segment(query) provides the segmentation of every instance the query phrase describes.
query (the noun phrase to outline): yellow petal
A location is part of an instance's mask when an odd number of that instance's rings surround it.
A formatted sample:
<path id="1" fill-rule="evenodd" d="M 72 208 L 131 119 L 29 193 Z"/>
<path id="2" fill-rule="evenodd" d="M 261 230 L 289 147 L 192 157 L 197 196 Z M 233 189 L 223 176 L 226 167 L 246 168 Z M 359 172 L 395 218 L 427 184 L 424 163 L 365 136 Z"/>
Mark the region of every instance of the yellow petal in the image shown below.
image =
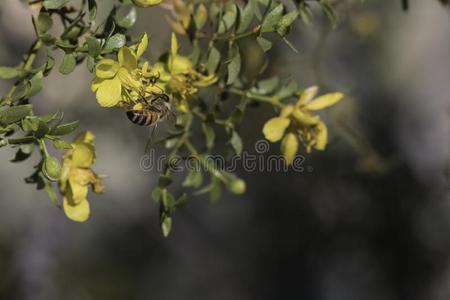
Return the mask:
<path id="1" fill-rule="evenodd" d="M 92 144 L 85 143 L 82 143 L 78 144 L 73 144 L 72 161 L 72 166 L 74 167 L 87 168 L 91 166 L 94 162 L 95 158 L 95 149 Z"/>
<path id="2" fill-rule="evenodd" d="M 115 61 L 111 59 L 102 59 L 97 63 L 96 68 L 96 76 L 103 79 L 109 79 L 115 76 L 119 68 L 119 64 Z"/>
<path id="3" fill-rule="evenodd" d="M 193 82 L 193 85 L 199 87 L 205 87 L 214 84 L 218 79 L 218 77 L 214 74 L 206 76 L 200 75 L 200 76 L 197 80 Z"/>
<path id="4" fill-rule="evenodd" d="M 176 56 L 171 56 L 169 59 L 169 65 L 168 63 L 169 70 L 171 74 L 177 74 L 186 73 L 190 72 L 193 68 L 192 63 L 189 59 L 189 58 L 182 56 L 178 55 Z"/>
<path id="5" fill-rule="evenodd" d="M 68 179 L 69 179 L 70 167 L 68 163 L 68 160 L 64 159 L 63 164 L 61 172 L 61 176 L 59 182 L 59 188 L 63 194 L 66 191 Z M 71 151 L 70 149 L 69 151 Z"/>
<path id="6" fill-rule="evenodd" d="M 123 47 L 119 49 L 118 56 L 118 61 L 120 65 L 130 70 L 131 71 L 135 70 L 137 67 L 137 59 L 135 53 L 129 48 L 127 47 Z"/>
<path id="7" fill-rule="evenodd" d="M 297 136 L 293 133 L 290 133 L 286 134 L 282 141 L 281 146 L 281 152 L 282 152 L 285 159 L 287 165 L 291 165 L 294 160 L 298 150 L 298 140 Z"/>
<path id="8" fill-rule="evenodd" d="M 312 101 L 307 104 L 306 103 L 306 108 L 310 110 L 320 110 L 326 108 L 335 104 L 341 100 L 344 96 L 344 94 L 338 92 L 336 93 L 332 93 L 321 96 Z"/>
<path id="9" fill-rule="evenodd" d="M 70 201 L 65 197 L 64 197 L 63 201 L 63 205 L 64 211 L 67 217 L 72 220 L 78 222 L 83 222 L 87 220 L 89 218 L 90 210 L 89 202 L 85 199 L 84 199 L 78 203 L 77 204 Z"/>
<path id="10" fill-rule="evenodd" d="M 171 38 L 171 54 L 173 57 L 177 56 L 178 46 L 178 42 L 176 36 L 176 34 L 174 33 L 172 33 Z"/>
<path id="11" fill-rule="evenodd" d="M 92 92 L 94 92 L 95 93 L 103 82 L 104 80 L 104 79 L 97 77 L 96 76 L 92 82 L 91 87 Z"/>
<path id="12" fill-rule="evenodd" d="M 290 116 L 293 112 L 294 110 L 294 106 L 292 105 L 287 105 L 283 107 L 280 113 L 280 117 L 284 117 L 283 118 Z"/>
<path id="13" fill-rule="evenodd" d="M 138 60 L 141 56 L 142 56 L 146 49 L 147 49 L 149 40 L 146 32 L 141 39 L 140 42 L 137 47 L 136 52 L 136 56 Z"/>
<path id="14" fill-rule="evenodd" d="M 157 5 L 163 1 L 161 0 L 132 0 L 135 5 L 142 7 L 147 7 Z"/>
<path id="15" fill-rule="evenodd" d="M 158 94 L 162 93 L 166 93 L 165 88 L 166 85 L 164 84 L 158 84 L 154 85 L 148 85 L 145 87 L 145 91 L 150 94 L 153 93 Z"/>
<path id="16" fill-rule="evenodd" d="M 95 138 L 95 136 L 91 131 L 87 130 L 87 131 L 82 132 L 78 134 L 74 140 L 74 143 L 87 143 L 91 144 L 94 142 Z"/>
<path id="17" fill-rule="evenodd" d="M 149 74 L 148 73 L 148 77 L 154 76 L 158 77 L 158 80 L 166 82 L 170 80 L 171 76 L 169 72 L 167 71 L 164 63 L 158 62 L 152 67 Z"/>
<path id="18" fill-rule="evenodd" d="M 120 102 L 121 98 L 121 82 L 119 78 L 116 77 L 112 79 L 105 80 L 100 84 L 96 92 L 96 97 L 98 102 L 100 106 L 105 107 L 112 107 L 116 105 Z"/>
<path id="19" fill-rule="evenodd" d="M 315 116 L 304 112 L 300 109 L 297 108 L 293 110 L 292 114 L 296 120 L 300 123 L 304 125 L 312 125 L 317 124 L 320 120 L 319 116 Z"/>
<path id="20" fill-rule="evenodd" d="M 104 191 L 104 187 L 101 179 L 97 174 L 93 173 L 93 179 L 92 183 L 93 187 L 93 191 L 96 193 L 103 193 Z"/>
<path id="21" fill-rule="evenodd" d="M 145 61 L 143 65 L 142 64 L 141 72 L 144 76 L 146 75 L 148 71 L 149 65 L 148 61 Z"/>
<path id="22" fill-rule="evenodd" d="M 93 171 L 90 168 L 72 167 L 69 174 L 69 181 L 72 187 L 74 184 L 86 186 L 93 182 L 94 182 L 95 179 Z"/>
<path id="23" fill-rule="evenodd" d="M 315 138 L 315 142 L 314 147 L 316 150 L 324 150 L 326 147 L 328 140 L 328 133 L 326 125 L 322 122 L 319 122 L 316 129 L 317 131 Z"/>
<path id="24" fill-rule="evenodd" d="M 120 68 L 117 75 L 119 79 L 121 82 L 121 84 L 127 87 L 132 89 L 136 89 L 142 86 L 141 82 L 137 80 L 129 70 L 130 69 L 124 68 Z"/>
<path id="25" fill-rule="evenodd" d="M 71 204 L 77 204 L 81 202 L 86 199 L 88 192 L 88 186 L 86 185 L 78 184 L 76 180 L 76 179 L 69 178 L 70 190 L 71 193 L 68 193 L 65 195 Z"/>
<path id="26" fill-rule="evenodd" d="M 277 117 L 269 120 L 265 123 L 263 130 L 263 134 L 264 134 L 266 139 L 272 142 L 276 142 L 280 140 L 283 136 L 286 129 L 289 125 L 291 121 L 287 118 Z"/>
<path id="27" fill-rule="evenodd" d="M 302 93 L 297 103 L 298 106 L 306 104 L 313 99 L 316 95 L 318 91 L 318 87 L 316 86 L 311 86 L 313 87 L 306 88 Z"/>

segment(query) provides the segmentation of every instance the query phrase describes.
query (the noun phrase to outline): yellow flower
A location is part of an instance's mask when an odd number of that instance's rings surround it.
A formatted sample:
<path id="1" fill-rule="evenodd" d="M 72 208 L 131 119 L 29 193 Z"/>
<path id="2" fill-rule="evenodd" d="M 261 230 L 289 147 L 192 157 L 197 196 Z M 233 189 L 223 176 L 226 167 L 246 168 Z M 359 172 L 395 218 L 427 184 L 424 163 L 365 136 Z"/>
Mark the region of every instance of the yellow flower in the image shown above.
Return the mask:
<path id="1" fill-rule="evenodd" d="M 324 150 L 328 141 L 328 132 L 325 124 L 318 115 L 314 115 L 312 112 L 332 106 L 341 100 L 345 96 L 341 93 L 332 93 L 326 94 L 314 99 L 318 91 L 317 87 L 313 86 L 304 90 L 301 94 L 296 104 L 285 105 L 282 109 L 279 117 L 272 118 L 266 122 L 263 129 L 263 133 L 268 141 L 275 142 L 282 140 L 281 147 L 282 152 L 288 165 L 292 163 L 298 150 L 299 142 L 301 142 L 309 153 L 312 148 L 319 150 Z"/>
<path id="2" fill-rule="evenodd" d="M 95 160 L 94 136 L 89 130 L 78 135 L 72 144 L 72 149 L 67 150 L 63 157 L 63 163 L 61 175 L 59 183 L 59 188 L 63 196 L 63 206 L 66 216 L 73 221 L 83 222 L 88 219 L 90 212 L 90 207 L 87 198 L 89 184 L 91 185 L 95 193 L 99 193 L 103 192 L 103 186 L 100 178 L 91 168 Z"/>
<path id="3" fill-rule="evenodd" d="M 204 75 L 196 71 L 192 63 L 189 58 L 178 54 L 178 42 L 175 33 L 172 33 L 171 42 L 171 49 L 167 61 L 155 64 L 150 73 L 154 76 L 159 77 L 159 81 L 167 92 L 173 94 L 178 101 L 177 105 L 180 111 L 185 112 L 189 110 L 188 98 L 197 93 L 199 87 L 205 87 L 214 84 L 218 79 L 215 74 Z"/>
<path id="4" fill-rule="evenodd" d="M 123 102 L 129 102 L 138 97 L 138 91 L 142 89 L 144 85 L 143 76 L 141 70 L 137 67 L 139 59 L 147 48 L 148 42 L 147 34 L 144 34 L 139 44 L 132 47 L 123 47 L 118 51 L 117 61 L 107 58 L 102 59 L 97 63 L 95 72 L 96 76 L 91 87 L 93 92 L 95 92 L 98 103 L 103 107 L 112 107 L 120 105 Z"/>
<path id="5" fill-rule="evenodd" d="M 159 4 L 163 1 L 161 0 L 132 0 L 132 2 L 136 5 L 141 7 L 145 7 L 154 6 Z"/>

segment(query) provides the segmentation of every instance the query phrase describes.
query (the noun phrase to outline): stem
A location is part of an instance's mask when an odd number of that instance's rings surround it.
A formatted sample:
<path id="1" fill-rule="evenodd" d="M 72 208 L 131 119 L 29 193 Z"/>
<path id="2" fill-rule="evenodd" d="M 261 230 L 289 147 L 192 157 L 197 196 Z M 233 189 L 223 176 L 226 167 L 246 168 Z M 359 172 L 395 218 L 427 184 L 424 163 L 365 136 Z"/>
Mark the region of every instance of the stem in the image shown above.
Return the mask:
<path id="1" fill-rule="evenodd" d="M 227 89 L 225 90 L 233 94 L 242 96 L 250 99 L 268 103 L 278 107 L 282 107 L 282 105 L 279 101 L 281 100 L 278 97 L 274 96 L 267 96 L 255 94 L 249 91 L 247 91 L 232 87 L 232 88 Z"/>
<path id="2" fill-rule="evenodd" d="M 22 64 L 25 71 L 29 71 L 32 67 L 32 63 L 33 64 L 39 50 L 42 46 L 42 41 L 38 38 L 32 45 L 25 59 L 24 59 Z M 21 81 L 19 80 L 12 85 L 7 94 L 5 98 L 12 98 L 13 95 L 17 88 L 17 87 Z"/>
<path id="3" fill-rule="evenodd" d="M 39 145 L 41 152 L 42 153 L 44 157 L 48 157 L 49 155 L 46 145 L 43 139 L 39 139 Z"/>
<path id="4" fill-rule="evenodd" d="M 42 41 L 39 39 L 37 40 L 36 40 L 30 50 L 26 59 L 25 60 L 24 65 L 24 69 L 26 70 L 30 70 L 32 67 L 32 65 L 37 55 L 38 50 L 40 49 L 42 45 Z"/>

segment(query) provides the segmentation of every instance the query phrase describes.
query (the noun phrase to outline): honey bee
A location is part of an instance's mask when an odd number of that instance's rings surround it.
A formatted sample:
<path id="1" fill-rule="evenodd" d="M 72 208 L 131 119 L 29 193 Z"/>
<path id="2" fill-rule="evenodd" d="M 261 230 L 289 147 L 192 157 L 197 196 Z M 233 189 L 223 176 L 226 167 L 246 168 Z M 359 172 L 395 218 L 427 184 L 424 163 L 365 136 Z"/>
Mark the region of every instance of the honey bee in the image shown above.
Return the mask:
<path id="1" fill-rule="evenodd" d="M 150 96 L 142 97 L 140 101 L 132 106 L 126 113 L 129 120 L 133 123 L 140 126 L 145 126 L 149 127 L 154 125 L 156 127 L 159 122 L 167 118 L 170 114 L 174 114 L 171 109 L 169 96 L 163 93 L 152 93 Z"/>

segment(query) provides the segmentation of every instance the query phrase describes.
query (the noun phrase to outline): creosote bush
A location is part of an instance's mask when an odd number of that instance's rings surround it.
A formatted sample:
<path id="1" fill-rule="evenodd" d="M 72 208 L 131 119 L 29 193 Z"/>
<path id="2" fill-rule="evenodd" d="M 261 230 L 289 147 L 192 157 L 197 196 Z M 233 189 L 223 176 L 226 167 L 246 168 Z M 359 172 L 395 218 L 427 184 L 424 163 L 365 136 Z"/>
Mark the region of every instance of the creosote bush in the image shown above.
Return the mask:
<path id="1" fill-rule="evenodd" d="M 79 133 L 71 143 L 63 138 L 77 129 L 78 121 L 65 121 L 60 111 L 47 115 L 35 115 L 32 104 L 33 96 L 40 92 L 46 78 L 56 67 L 61 74 L 66 75 L 82 65 L 92 73 L 92 89 L 100 109 L 113 107 L 124 111 L 141 112 L 151 119 L 153 127 L 159 121 L 174 116 L 173 129 L 159 134 L 164 137 L 153 143 L 163 143 L 168 152 L 168 161 L 151 196 L 160 204 L 160 224 L 165 237 L 170 233 L 174 211 L 188 200 L 188 194 L 175 195 L 171 192 L 172 178 L 171 159 L 181 156 L 194 158 L 195 164 L 203 167 L 189 170 L 182 185 L 197 194 L 208 194 L 210 202 L 217 202 L 224 187 L 234 194 L 244 194 L 247 186 L 242 179 L 211 164 L 208 157 L 215 152 L 216 131 L 222 130 L 228 135 L 228 144 L 238 156 L 242 152 L 243 143 L 239 135 L 239 126 L 248 107 L 256 102 L 273 107 L 274 117 L 267 120 L 261 132 L 269 142 L 278 143 L 287 165 L 291 165 L 297 152 L 308 153 L 314 150 L 325 150 L 328 140 L 328 127 L 315 112 L 337 105 L 345 96 L 340 92 L 320 94 L 318 87 L 304 87 L 294 81 L 276 76 L 267 78 L 263 75 L 270 62 L 267 57 L 255 76 L 249 77 L 242 73 L 243 58 L 240 40 L 245 38 L 254 40 L 264 53 L 269 52 L 277 35 L 295 55 L 296 49 L 289 41 L 290 28 L 297 22 L 307 26 L 320 11 L 330 20 L 330 26 L 336 26 L 339 17 L 333 5 L 342 1 L 322 0 L 312 1 L 300 0 L 281 2 L 271 0 L 229 1 L 135 0 L 117 1 L 105 20 L 97 20 L 97 0 L 36 0 L 25 3 L 31 12 L 36 37 L 24 59 L 16 65 L 0 67 L 0 78 L 14 80 L 11 88 L 0 100 L 0 146 L 17 148 L 14 162 L 23 162 L 36 150 L 42 158 L 26 182 L 46 191 L 53 202 L 64 211 L 69 219 L 79 222 L 87 220 L 90 214 L 90 207 L 87 199 L 89 187 L 97 194 L 103 191 L 102 177 L 92 170 L 95 160 L 94 134 L 90 131 Z M 148 61 L 143 58 L 144 51 L 150 51 L 155 41 L 145 32 L 136 38 L 128 32 L 137 20 L 136 6 L 167 11 L 167 21 L 172 30 L 170 48 L 156 61 Z M 201 128 L 205 139 L 202 145 L 194 144 L 191 138 L 197 128 Z M 61 160 L 48 154 L 48 145 L 63 151 Z M 53 54 L 58 51 L 65 53 L 61 62 L 55 62 Z M 35 63 L 37 55 L 42 55 L 47 59 L 40 66 Z M 223 104 L 226 100 L 233 102 L 233 110 L 229 111 Z M 169 97 L 162 103 L 154 100 L 162 95 Z M 180 45 L 181 35 L 190 45 Z M 403 7 L 408 9 L 408 1 L 402 0 Z M 347 1 L 359 6 L 361 1 Z M 56 35 L 54 28 L 62 28 Z"/>

